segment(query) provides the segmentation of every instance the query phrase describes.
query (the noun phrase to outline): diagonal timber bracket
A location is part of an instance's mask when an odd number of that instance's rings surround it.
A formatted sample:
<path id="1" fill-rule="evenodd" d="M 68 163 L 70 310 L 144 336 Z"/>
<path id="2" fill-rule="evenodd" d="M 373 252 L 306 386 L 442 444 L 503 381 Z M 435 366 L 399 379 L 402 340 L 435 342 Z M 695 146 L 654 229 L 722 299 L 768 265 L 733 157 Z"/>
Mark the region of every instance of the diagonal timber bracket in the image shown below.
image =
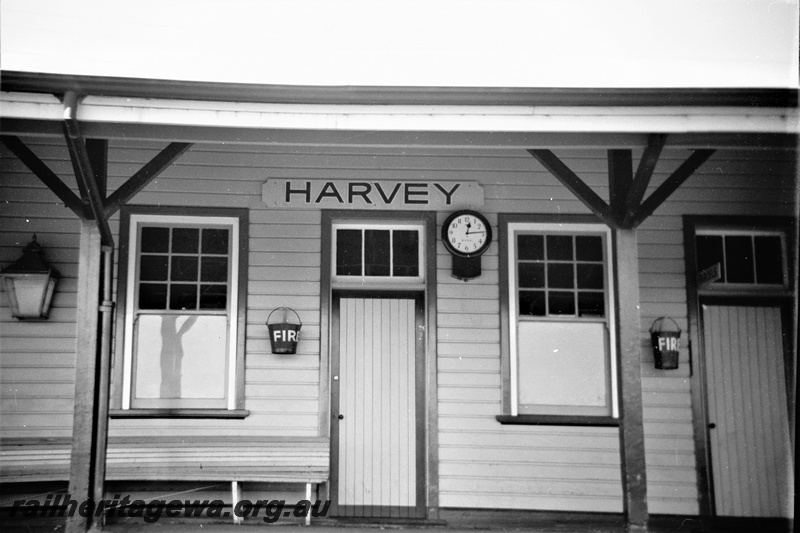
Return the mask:
<path id="1" fill-rule="evenodd" d="M 597 216 L 611 227 L 615 227 L 616 223 L 613 218 L 610 207 L 602 199 L 556 156 L 550 150 L 544 149 L 527 150 L 539 162 Z"/>
<path id="2" fill-rule="evenodd" d="M 711 149 L 703 149 L 699 150 L 695 150 L 679 168 L 674 172 L 637 208 L 632 221 L 632 227 L 637 227 L 643 222 L 670 196 L 706 161 L 712 156 L 715 150 Z"/>
<path id="3" fill-rule="evenodd" d="M 109 197 L 105 206 L 105 216 L 110 217 L 155 178 L 159 176 L 163 171 L 191 147 L 193 143 L 187 143 L 173 142 L 165 148 L 114 192 Z"/>
<path id="4" fill-rule="evenodd" d="M 633 175 L 631 151 L 626 149 L 616 149 L 608 150 L 608 161 L 610 200 L 608 204 L 549 149 L 531 149 L 527 151 L 599 218 L 610 227 L 616 229 L 634 229 L 642 223 L 715 152 L 711 149 L 699 149 L 694 151 L 681 166 L 666 179 L 646 200 L 642 201 L 649 185 L 661 153 L 668 137 L 664 134 L 651 134 L 635 173 Z"/>
<path id="5" fill-rule="evenodd" d="M 14 153 L 27 168 L 35 175 L 63 202 L 65 206 L 72 210 L 80 219 L 85 220 L 89 218 L 87 207 L 79 197 L 34 153 L 16 136 L 2 135 L 0 139 L 12 153 Z"/>

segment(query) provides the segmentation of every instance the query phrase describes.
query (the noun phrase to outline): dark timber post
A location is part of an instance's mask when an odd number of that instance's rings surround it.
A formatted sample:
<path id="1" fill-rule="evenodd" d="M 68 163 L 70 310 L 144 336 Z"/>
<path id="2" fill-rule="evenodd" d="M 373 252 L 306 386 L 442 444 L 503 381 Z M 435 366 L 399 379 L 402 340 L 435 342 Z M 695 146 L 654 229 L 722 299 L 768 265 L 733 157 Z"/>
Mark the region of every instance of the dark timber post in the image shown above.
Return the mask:
<path id="1" fill-rule="evenodd" d="M 70 497 L 80 503 L 93 500 L 94 474 L 92 467 L 96 436 L 95 413 L 95 385 L 98 350 L 100 265 L 101 261 L 101 232 L 93 220 L 82 220 L 80 238 L 76 326 L 77 330 L 75 390 L 72 447 L 69 488 Z M 83 517 L 78 511 L 67 518 L 66 533 L 84 533 L 92 523 L 92 517 Z"/>
<path id="2" fill-rule="evenodd" d="M 647 531 L 648 516 L 646 474 L 642 404 L 641 371 L 641 349 L 639 275 L 636 229 L 615 229 L 614 234 L 616 285 L 615 304 L 617 325 L 618 377 L 620 412 L 620 439 L 623 504 L 629 531 L 636 532 Z"/>

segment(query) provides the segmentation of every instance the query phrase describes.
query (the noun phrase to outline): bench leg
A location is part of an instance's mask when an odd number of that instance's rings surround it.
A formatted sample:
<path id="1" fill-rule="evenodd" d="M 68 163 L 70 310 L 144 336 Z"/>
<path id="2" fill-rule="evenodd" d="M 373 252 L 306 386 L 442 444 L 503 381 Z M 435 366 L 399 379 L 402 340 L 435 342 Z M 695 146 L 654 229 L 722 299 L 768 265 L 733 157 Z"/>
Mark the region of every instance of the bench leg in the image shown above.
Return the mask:
<path id="1" fill-rule="evenodd" d="M 232 511 L 233 521 L 235 525 L 241 525 L 243 522 L 243 518 L 236 515 L 233 511 L 240 500 L 241 502 L 241 492 L 238 481 L 231 481 L 231 490 L 233 503 L 232 504 Z"/>
<path id="2" fill-rule="evenodd" d="M 308 482 L 310 483 L 306 483 L 306 499 L 309 503 L 310 505 L 311 501 L 311 491 L 312 483 Z M 310 527 L 311 519 L 310 506 L 305 517 L 305 525 Z"/>

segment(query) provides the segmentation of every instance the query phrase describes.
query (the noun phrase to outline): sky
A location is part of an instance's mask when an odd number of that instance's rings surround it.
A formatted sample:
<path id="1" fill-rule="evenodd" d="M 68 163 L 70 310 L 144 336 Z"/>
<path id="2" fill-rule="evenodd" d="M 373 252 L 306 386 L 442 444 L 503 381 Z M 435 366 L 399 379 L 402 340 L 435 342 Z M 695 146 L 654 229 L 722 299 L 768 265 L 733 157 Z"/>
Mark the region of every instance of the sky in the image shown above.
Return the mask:
<path id="1" fill-rule="evenodd" d="M 181 80 L 298 85 L 428 86 L 451 87 L 597 87 L 642 88 L 703 87 L 798 88 L 798 0 L 181 0 L 0 0 L 0 70 Z"/>

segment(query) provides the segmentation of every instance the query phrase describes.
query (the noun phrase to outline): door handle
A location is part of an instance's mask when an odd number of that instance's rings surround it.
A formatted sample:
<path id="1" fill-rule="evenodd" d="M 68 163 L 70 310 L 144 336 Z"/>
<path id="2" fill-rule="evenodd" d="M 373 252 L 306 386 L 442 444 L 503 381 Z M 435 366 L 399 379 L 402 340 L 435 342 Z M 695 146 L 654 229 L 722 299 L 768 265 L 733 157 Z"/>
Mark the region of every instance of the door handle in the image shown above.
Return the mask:
<path id="1" fill-rule="evenodd" d="M 709 429 L 714 429 L 716 428 L 716 424 L 714 423 L 709 423 L 708 426 Z"/>
<path id="2" fill-rule="evenodd" d="M 338 417 L 339 421 L 340 420 L 344 419 L 344 415 L 343 414 L 339 414 Z"/>

